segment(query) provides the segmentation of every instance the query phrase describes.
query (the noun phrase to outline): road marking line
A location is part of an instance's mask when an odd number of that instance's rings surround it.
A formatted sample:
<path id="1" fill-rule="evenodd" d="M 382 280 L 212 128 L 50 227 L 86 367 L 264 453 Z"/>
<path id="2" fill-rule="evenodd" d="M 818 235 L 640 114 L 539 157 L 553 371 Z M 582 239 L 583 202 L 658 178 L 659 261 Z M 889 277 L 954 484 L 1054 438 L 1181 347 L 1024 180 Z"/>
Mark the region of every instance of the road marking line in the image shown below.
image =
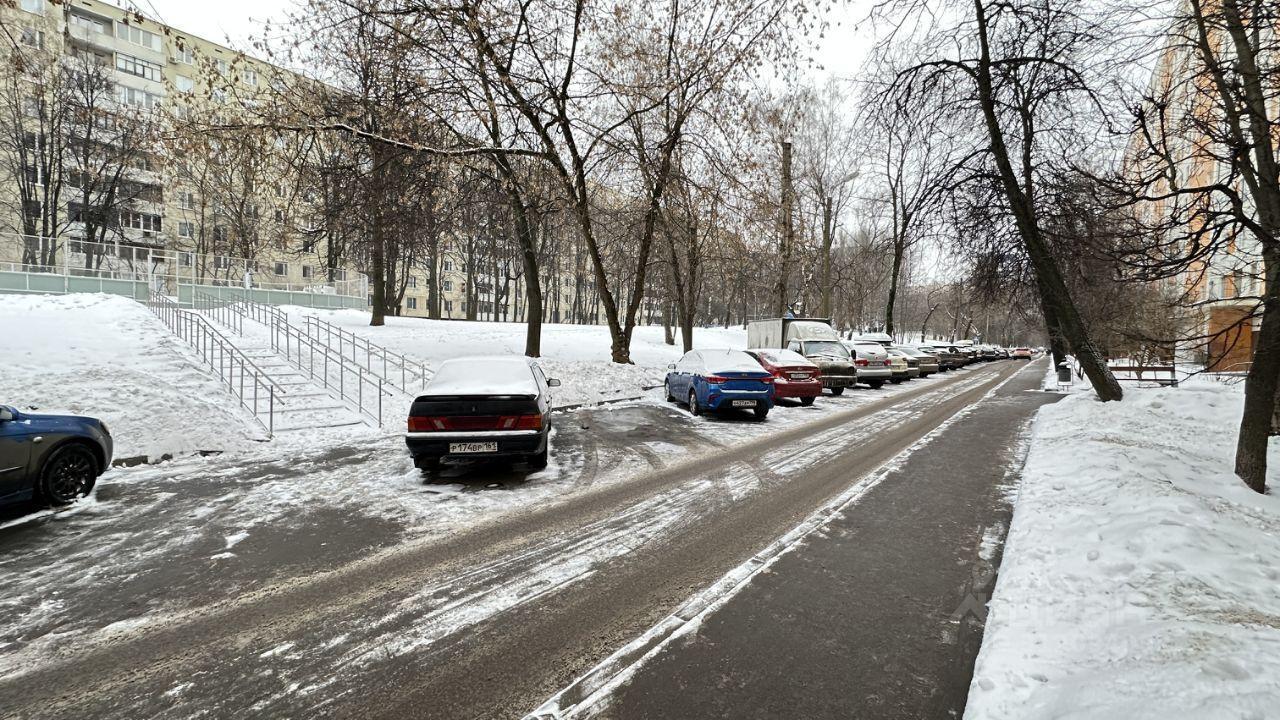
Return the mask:
<path id="1" fill-rule="evenodd" d="M 975 401 L 958 410 L 931 430 L 816 510 L 797 526 L 696 594 L 665 618 L 556 693 L 526 716 L 524 720 L 566 720 L 577 717 L 588 717 L 603 709 L 600 704 L 651 659 L 677 639 L 696 630 L 707 616 L 724 605 L 741 591 L 752 579 L 852 505 L 901 466 L 906 459 L 985 401 L 1023 372 L 1024 366 L 995 385 Z"/>

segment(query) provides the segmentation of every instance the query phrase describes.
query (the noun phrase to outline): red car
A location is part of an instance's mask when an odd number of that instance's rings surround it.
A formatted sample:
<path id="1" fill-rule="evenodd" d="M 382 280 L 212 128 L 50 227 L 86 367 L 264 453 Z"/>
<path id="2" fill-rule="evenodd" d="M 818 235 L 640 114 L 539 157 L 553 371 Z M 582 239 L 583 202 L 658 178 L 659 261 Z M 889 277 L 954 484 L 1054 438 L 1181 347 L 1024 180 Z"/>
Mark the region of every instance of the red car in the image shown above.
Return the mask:
<path id="1" fill-rule="evenodd" d="M 774 399 L 798 399 L 802 405 L 808 406 L 813 404 L 815 398 L 821 394 L 823 388 L 820 371 L 817 365 L 798 353 L 783 349 L 750 349 L 745 352 L 757 360 L 763 368 L 774 375 Z"/>

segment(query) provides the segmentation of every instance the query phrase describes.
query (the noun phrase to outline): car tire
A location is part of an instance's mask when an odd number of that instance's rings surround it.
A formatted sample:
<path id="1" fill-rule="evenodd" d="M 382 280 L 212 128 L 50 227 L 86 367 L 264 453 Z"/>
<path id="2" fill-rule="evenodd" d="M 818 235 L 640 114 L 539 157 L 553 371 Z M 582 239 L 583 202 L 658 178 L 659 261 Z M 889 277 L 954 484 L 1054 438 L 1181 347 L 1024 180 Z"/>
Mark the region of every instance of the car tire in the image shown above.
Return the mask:
<path id="1" fill-rule="evenodd" d="M 690 390 L 688 400 L 688 406 L 692 415 L 697 416 L 702 416 L 702 409 L 698 402 L 696 392 L 695 390 Z"/>
<path id="2" fill-rule="evenodd" d="M 891 383 L 896 385 L 902 383 L 904 379 L 902 378 L 893 378 L 892 380 L 891 378 Z"/>
<path id="3" fill-rule="evenodd" d="M 664 389 L 665 397 L 667 402 L 675 402 L 676 398 L 672 392 L 668 380 L 664 380 Z"/>
<path id="4" fill-rule="evenodd" d="M 541 470 L 547 468 L 549 457 L 549 447 L 544 446 L 541 452 L 529 456 L 527 462 L 530 468 L 537 470 Z"/>
<path id="5" fill-rule="evenodd" d="M 768 407 L 758 405 L 753 409 L 753 413 L 756 420 L 764 421 L 767 418 L 769 411 Z"/>
<path id="6" fill-rule="evenodd" d="M 873 389 L 880 389 L 884 383 L 884 379 L 873 379 L 866 382 Z"/>
<path id="7" fill-rule="evenodd" d="M 45 462 L 41 469 L 38 481 L 37 492 L 40 499 L 51 506 L 65 506 L 86 495 L 92 490 L 96 481 L 98 460 L 93 451 L 87 446 L 81 443 L 72 443 L 56 449 Z"/>
<path id="8" fill-rule="evenodd" d="M 815 397 L 804 397 L 800 399 L 801 405 L 807 407 L 813 405 L 815 401 Z"/>
<path id="9" fill-rule="evenodd" d="M 833 396 L 838 396 L 842 395 L 845 389 L 844 387 L 831 387 L 830 390 Z"/>

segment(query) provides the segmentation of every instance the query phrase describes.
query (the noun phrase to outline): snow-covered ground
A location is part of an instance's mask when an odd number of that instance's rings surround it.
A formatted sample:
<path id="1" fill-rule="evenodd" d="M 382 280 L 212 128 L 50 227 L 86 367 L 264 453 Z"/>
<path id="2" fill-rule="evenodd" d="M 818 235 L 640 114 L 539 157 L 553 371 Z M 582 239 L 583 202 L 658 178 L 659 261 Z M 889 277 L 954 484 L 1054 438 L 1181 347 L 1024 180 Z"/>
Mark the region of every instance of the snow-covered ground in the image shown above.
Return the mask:
<path id="1" fill-rule="evenodd" d="M 665 345 L 661 326 L 642 326 L 635 329 L 631 346 L 632 366 L 611 363 L 608 327 L 595 325 L 545 324 L 542 330 L 540 364 L 547 376 L 561 379 L 564 385 L 555 391 L 555 404 L 560 407 L 649 394 L 656 397 L 658 390 L 644 391 L 662 384 L 668 364 L 675 362 L 682 354 L 681 347 Z M 300 324 L 302 316 L 311 315 L 340 326 L 379 345 L 434 366 L 446 359 L 479 355 L 524 354 L 526 325 L 519 323 L 469 322 L 397 317 L 388 317 L 384 326 L 370 327 L 368 313 L 355 310 L 328 311 L 301 307 L 285 307 L 292 321 Z M 741 328 L 695 328 L 694 345 L 698 348 L 746 348 L 746 332 Z"/>
<path id="2" fill-rule="evenodd" d="M 1251 493 L 1232 472 L 1232 459 L 1243 398 L 1242 387 L 1197 377 L 1176 388 L 1137 388 L 1127 383 L 1124 402 L 1101 404 L 1089 393 L 1076 393 L 1039 411 L 965 715 L 972 720 L 1075 718 L 1208 718 L 1259 719 L 1276 716 L 1280 692 L 1280 496 Z M 1280 468 L 1280 452 L 1273 448 L 1269 467 Z M 1268 483 L 1280 482 L 1280 471 Z"/>
<path id="3" fill-rule="evenodd" d="M 47 413 L 87 414 L 104 420 L 113 433 L 116 457 L 176 455 L 201 450 L 224 450 L 243 447 L 264 434 L 211 375 L 199 368 L 190 349 L 140 303 L 118 296 L 99 294 L 75 294 L 62 296 L 0 295 L 0 338 L 4 338 L 4 357 L 0 365 L 0 403 Z"/>

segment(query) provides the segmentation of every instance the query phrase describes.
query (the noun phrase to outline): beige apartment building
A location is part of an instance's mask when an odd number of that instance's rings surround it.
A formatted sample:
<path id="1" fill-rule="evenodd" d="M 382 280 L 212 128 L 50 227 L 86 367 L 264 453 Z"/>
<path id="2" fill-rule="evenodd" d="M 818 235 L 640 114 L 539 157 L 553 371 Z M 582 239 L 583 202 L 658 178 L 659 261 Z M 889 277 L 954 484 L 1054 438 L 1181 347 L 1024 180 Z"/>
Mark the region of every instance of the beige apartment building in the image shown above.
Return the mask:
<path id="1" fill-rule="evenodd" d="M 86 253 L 96 252 L 101 259 L 95 272 L 134 273 L 144 267 L 149 276 L 203 284 L 341 295 L 351 307 L 368 307 L 367 281 L 354 267 L 326 268 L 322 248 L 303 249 L 302 239 L 290 231 L 290 221 L 305 212 L 304 199 L 290 197 L 284 170 L 272 161 L 270 146 L 254 150 L 261 175 L 236 187 L 233 178 L 200 155 L 224 150 L 214 139 L 199 147 L 160 143 L 132 156 L 124 173 L 132 192 L 129 201 L 110 212 L 115 220 L 105 247 L 84 242 L 85 224 L 76 220 L 85 210 L 70 196 L 61 200 L 67 221 L 57 240 L 22 237 L 15 179 L 0 176 L 0 198 L 10 217 L 0 221 L 0 274 L 34 269 L 24 265 L 23 243 L 66 248 L 61 263 L 74 274 Z M 252 106 L 278 84 L 303 81 L 287 70 L 100 0 L 16 0 L 16 7 L 0 6 L 0 20 L 20 43 L 19 52 L 38 53 L 61 62 L 92 62 L 109 80 L 114 109 L 131 111 L 167 128 L 191 119 L 224 118 Z M 523 285 L 503 272 L 494 277 L 472 274 L 472 315 L 482 319 L 523 320 Z M 446 243 L 441 261 L 441 315 L 447 318 L 468 318 L 465 258 Z M 581 293 L 584 282 L 543 283 L 557 292 L 547 298 L 546 320 L 566 320 L 570 306 L 579 308 L 578 318 L 599 320 L 598 309 L 562 287 Z M 400 314 L 425 317 L 429 312 L 426 271 L 412 270 Z M 236 233 L 253 232 L 253 242 L 237 243 Z M 254 245 L 254 254 L 233 252 L 232 247 Z"/>

